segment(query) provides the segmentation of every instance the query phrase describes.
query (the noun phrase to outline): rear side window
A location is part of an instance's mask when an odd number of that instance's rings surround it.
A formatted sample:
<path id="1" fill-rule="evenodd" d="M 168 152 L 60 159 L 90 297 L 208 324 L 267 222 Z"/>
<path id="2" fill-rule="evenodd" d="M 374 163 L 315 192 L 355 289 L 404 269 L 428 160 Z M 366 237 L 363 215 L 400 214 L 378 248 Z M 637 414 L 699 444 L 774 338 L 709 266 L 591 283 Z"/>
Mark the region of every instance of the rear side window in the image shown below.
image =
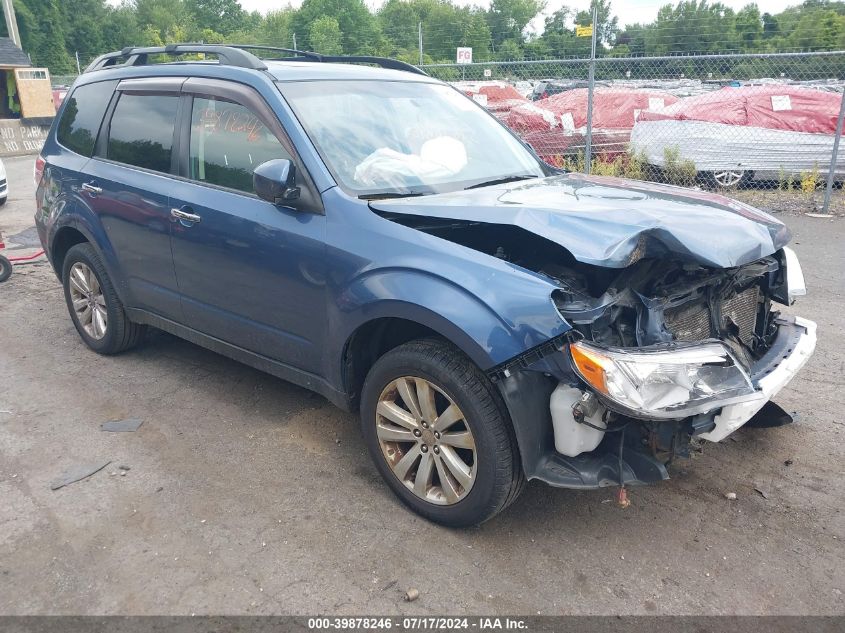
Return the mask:
<path id="1" fill-rule="evenodd" d="M 71 95 L 60 119 L 57 130 L 57 140 L 65 147 L 77 153 L 88 157 L 92 155 L 98 132 L 105 112 L 116 85 L 118 81 L 108 81 L 84 85 L 75 89 Z"/>
<path id="2" fill-rule="evenodd" d="M 193 101 L 190 147 L 190 178 L 196 180 L 249 193 L 253 193 L 253 172 L 256 167 L 267 161 L 280 158 L 291 159 L 290 155 L 275 136 L 250 109 L 229 101 L 210 98 L 195 97 Z"/>
<path id="3" fill-rule="evenodd" d="M 179 97 L 175 95 L 147 94 L 142 95 L 122 93 L 116 105 L 109 127 L 109 136 L 107 144 L 107 158 L 121 163 L 166 173 L 170 172 L 173 137 Z"/>

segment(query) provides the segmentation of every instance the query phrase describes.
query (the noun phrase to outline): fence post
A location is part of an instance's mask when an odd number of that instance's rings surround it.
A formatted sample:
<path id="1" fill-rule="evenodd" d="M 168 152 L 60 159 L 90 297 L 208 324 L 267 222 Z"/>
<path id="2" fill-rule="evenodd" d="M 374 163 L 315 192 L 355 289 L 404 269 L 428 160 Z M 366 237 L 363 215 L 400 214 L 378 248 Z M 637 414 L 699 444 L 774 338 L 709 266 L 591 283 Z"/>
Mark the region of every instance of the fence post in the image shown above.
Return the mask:
<path id="1" fill-rule="evenodd" d="M 423 65 L 424 61 L 423 54 L 423 41 L 422 24 L 421 20 L 418 24 L 419 49 L 419 65 Z"/>
<path id="2" fill-rule="evenodd" d="M 597 2 L 593 2 L 591 52 L 589 64 L 588 81 L 587 123 L 585 149 L 585 170 L 588 176 L 591 172 L 592 150 L 591 146 L 592 140 L 593 99 L 596 53 L 597 23 Z"/>
<path id="3" fill-rule="evenodd" d="M 837 123 L 829 172 L 827 180 L 822 212 L 826 214 L 829 210 L 830 201 L 834 179 L 835 169 L 837 165 L 839 145 L 843 127 L 843 117 L 845 117 L 845 91 L 843 91 Z"/>

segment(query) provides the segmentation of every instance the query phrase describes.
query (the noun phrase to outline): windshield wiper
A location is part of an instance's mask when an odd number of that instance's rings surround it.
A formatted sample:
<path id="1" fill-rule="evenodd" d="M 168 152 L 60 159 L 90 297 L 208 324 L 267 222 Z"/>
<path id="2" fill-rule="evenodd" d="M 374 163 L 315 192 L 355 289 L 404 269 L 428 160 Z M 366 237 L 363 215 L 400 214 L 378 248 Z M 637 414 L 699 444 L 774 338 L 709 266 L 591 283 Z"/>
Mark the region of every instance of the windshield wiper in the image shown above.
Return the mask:
<path id="1" fill-rule="evenodd" d="M 388 199 L 397 198 L 416 197 L 426 195 L 424 192 L 378 192 L 374 193 L 371 193 L 359 195 L 358 198 L 364 200 Z"/>
<path id="2" fill-rule="evenodd" d="M 482 182 L 465 187 L 465 190 L 480 188 L 484 187 L 530 179 L 539 178 L 540 176 L 526 174 L 522 175 L 514 175 Z"/>

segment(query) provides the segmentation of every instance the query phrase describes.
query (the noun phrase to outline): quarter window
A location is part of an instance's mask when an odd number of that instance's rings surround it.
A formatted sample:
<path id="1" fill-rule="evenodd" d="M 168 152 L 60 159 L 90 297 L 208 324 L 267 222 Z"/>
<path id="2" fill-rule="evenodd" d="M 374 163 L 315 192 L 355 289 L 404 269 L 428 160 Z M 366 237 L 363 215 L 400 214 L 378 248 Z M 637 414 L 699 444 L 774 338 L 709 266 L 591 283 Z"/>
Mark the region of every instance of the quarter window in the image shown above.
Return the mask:
<path id="1" fill-rule="evenodd" d="M 238 104 L 220 99 L 197 97 L 193 99 L 190 147 L 190 177 L 194 180 L 249 193 L 253 192 L 253 172 L 256 167 L 269 160 L 281 158 L 291 159 L 290 155 L 275 136 L 251 110 Z"/>
<path id="2" fill-rule="evenodd" d="M 130 165 L 166 173 L 171 170 L 171 154 L 178 102 L 178 95 L 140 95 L 123 93 L 120 97 L 114 111 L 109 128 L 109 135 L 106 158 Z"/>
<path id="3" fill-rule="evenodd" d="M 83 85 L 75 89 L 70 96 L 65 106 L 57 128 L 57 140 L 65 147 L 77 153 L 88 157 L 92 155 L 97 136 L 101 123 L 117 82 L 113 81 L 107 81 Z"/>

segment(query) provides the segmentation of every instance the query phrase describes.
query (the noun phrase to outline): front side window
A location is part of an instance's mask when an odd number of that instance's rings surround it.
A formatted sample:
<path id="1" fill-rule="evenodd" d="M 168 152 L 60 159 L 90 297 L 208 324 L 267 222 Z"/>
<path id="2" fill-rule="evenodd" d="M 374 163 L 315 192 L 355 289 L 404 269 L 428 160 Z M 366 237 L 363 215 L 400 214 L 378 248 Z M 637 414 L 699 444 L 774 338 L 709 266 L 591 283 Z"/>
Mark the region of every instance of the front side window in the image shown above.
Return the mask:
<path id="1" fill-rule="evenodd" d="M 107 81 L 83 85 L 73 91 L 63 111 L 57 129 L 57 140 L 65 147 L 88 158 L 92 155 L 98 132 L 104 115 L 115 88 L 117 81 Z"/>
<path id="2" fill-rule="evenodd" d="M 346 189 L 359 195 L 436 193 L 461 189 L 500 179 L 538 177 L 544 175 L 544 169 L 537 159 L 499 123 L 476 104 L 447 85 L 425 82 L 377 81 L 314 81 L 310 82 L 279 82 L 279 87 L 336 180 Z"/>
<path id="3" fill-rule="evenodd" d="M 215 98 L 195 97 L 193 101 L 191 124 L 190 157 L 190 177 L 194 180 L 253 194 L 253 170 L 264 162 L 274 159 L 291 159 L 290 155 L 275 136 L 251 110 L 233 102 Z"/>
<path id="4" fill-rule="evenodd" d="M 173 137 L 179 97 L 175 95 L 147 94 L 136 94 L 122 93 L 118 101 L 110 123 L 107 150 L 107 158 L 122 163 L 165 173 L 170 172 Z"/>

